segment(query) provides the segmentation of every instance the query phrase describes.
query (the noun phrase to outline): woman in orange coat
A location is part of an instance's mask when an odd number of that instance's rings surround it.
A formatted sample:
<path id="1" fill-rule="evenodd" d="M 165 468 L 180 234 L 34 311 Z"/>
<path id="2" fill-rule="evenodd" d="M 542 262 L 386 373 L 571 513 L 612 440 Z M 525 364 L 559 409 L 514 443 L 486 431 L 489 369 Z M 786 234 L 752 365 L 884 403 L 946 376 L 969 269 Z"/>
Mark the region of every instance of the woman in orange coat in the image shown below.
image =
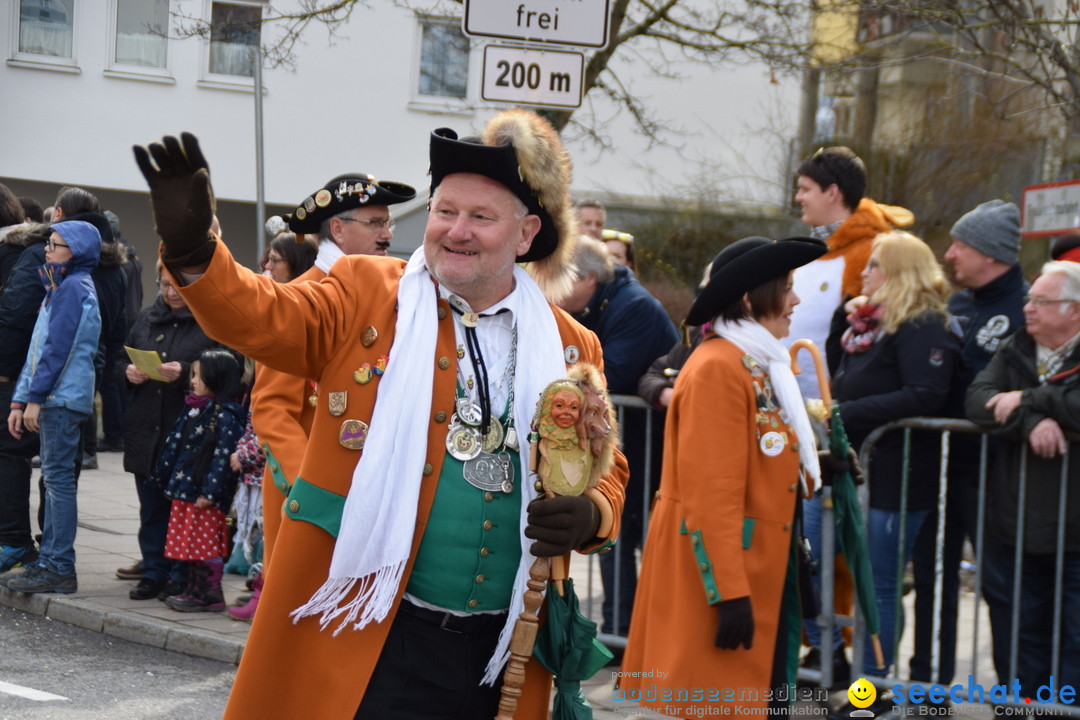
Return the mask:
<path id="1" fill-rule="evenodd" d="M 648 534 L 632 624 L 615 698 L 640 703 L 671 716 L 684 717 L 740 712 L 734 709 L 785 705 L 792 694 L 800 631 L 793 541 L 800 476 L 811 491 L 818 483 L 817 455 L 803 400 L 791 371 L 787 351 L 779 340 L 788 334 L 792 310 L 799 300 L 792 289 L 791 271 L 825 254 L 825 244 L 805 237 L 776 241 L 754 237 L 731 244 L 715 258 L 709 283 L 698 295 L 686 320 L 690 326 L 713 320 L 713 329 L 690 356 L 677 380 L 668 414 L 662 478 Z"/>

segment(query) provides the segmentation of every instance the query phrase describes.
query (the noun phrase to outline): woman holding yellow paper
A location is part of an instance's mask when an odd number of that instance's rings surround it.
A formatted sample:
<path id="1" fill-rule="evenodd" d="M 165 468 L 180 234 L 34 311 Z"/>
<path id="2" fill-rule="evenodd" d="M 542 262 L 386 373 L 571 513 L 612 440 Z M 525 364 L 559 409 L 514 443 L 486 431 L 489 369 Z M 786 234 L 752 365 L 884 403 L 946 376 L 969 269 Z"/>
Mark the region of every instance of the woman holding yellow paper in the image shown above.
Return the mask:
<path id="1" fill-rule="evenodd" d="M 155 380 L 134 365 L 126 355 L 118 359 L 113 369 L 118 383 L 132 390 L 132 403 L 125 413 L 124 470 L 134 474 L 140 507 L 139 547 L 142 559 L 133 566 L 119 569 L 115 572 L 119 578 L 141 581 L 128 593 L 132 599 L 141 600 L 167 597 L 183 588 L 187 580 L 184 565 L 165 559 L 164 552 L 170 505 L 162 489 L 147 482 L 169 431 L 185 407 L 184 397 L 187 390 L 190 365 L 203 351 L 220 345 L 207 337 L 170 281 L 161 275 L 161 265 L 159 260 L 157 285 L 159 292 L 152 305 L 142 310 L 129 331 L 126 345 L 137 350 L 156 352 L 161 360 L 155 371 L 165 380 Z"/>

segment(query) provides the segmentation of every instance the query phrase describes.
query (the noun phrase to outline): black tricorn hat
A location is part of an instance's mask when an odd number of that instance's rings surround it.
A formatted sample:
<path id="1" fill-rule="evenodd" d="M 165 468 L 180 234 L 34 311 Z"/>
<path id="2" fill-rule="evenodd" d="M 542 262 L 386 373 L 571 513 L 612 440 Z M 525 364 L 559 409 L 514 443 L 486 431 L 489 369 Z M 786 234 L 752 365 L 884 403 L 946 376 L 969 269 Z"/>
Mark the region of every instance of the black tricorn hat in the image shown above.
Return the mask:
<path id="1" fill-rule="evenodd" d="M 405 202 L 414 198 L 416 194 L 415 189 L 402 183 L 376 180 L 373 176 L 361 173 L 347 173 L 331 179 L 326 185 L 310 195 L 293 211 L 288 221 L 289 228 L 293 233 L 317 234 L 323 221 L 345 211 L 363 206 L 386 205 Z"/>
<path id="2" fill-rule="evenodd" d="M 524 203 L 528 213 L 539 217 L 541 226 L 528 251 L 516 260 L 531 263 L 529 271 L 551 301 L 556 301 L 570 290 L 572 275 L 569 260 L 573 239 L 577 234 L 576 216 L 569 195 L 570 161 L 558 135 L 548 121 L 529 111 L 514 109 L 498 113 L 486 125 L 481 138 L 459 139 L 456 132 L 448 128 L 439 128 L 432 132 L 430 144 L 431 195 L 447 175 L 459 173 L 474 173 L 490 178 L 502 184 Z"/>
<path id="3" fill-rule="evenodd" d="M 824 255 L 828 249 L 824 242 L 810 237 L 793 237 L 775 241 L 756 236 L 741 239 L 725 247 L 714 259 L 708 284 L 698 294 L 686 318 L 686 324 L 690 326 L 702 325 L 718 315 L 724 308 L 747 292 L 772 279 L 783 275 Z"/>

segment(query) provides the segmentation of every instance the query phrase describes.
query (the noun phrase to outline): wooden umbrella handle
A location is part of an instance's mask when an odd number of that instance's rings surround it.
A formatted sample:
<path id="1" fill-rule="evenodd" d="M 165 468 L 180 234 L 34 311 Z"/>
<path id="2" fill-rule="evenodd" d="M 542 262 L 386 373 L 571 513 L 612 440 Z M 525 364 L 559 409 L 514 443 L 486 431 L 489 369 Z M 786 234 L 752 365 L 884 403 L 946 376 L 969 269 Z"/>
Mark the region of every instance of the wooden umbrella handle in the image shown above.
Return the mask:
<path id="1" fill-rule="evenodd" d="M 798 350 L 805 349 L 809 351 L 813 359 L 821 397 L 827 411 L 832 405 L 832 399 L 828 376 L 824 360 L 818 347 L 811 339 L 800 339 L 793 342 L 789 351 L 792 361 L 792 372 L 799 375 L 801 370 L 797 360 Z"/>
<path id="2" fill-rule="evenodd" d="M 498 710 L 495 720 L 512 720 L 525 682 L 525 665 L 531 657 L 538 632 L 539 622 L 538 612 L 543 600 L 543 591 L 550 575 L 550 558 L 538 556 L 530 568 L 527 589 L 524 594 L 524 609 L 515 624 L 509 645 L 510 657 L 504 675 Z"/>

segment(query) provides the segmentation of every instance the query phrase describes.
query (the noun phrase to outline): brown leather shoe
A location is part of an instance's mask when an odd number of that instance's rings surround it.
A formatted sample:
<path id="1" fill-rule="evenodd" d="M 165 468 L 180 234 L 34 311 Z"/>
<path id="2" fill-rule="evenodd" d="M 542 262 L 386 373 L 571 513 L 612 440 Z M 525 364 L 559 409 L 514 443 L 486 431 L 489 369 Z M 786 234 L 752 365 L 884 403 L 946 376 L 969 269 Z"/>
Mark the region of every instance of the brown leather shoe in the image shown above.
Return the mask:
<path id="1" fill-rule="evenodd" d="M 143 580 L 144 574 L 138 563 L 136 563 L 132 566 L 123 568 L 119 568 L 114 572 L 118 578 L 124 580 Z"/>

